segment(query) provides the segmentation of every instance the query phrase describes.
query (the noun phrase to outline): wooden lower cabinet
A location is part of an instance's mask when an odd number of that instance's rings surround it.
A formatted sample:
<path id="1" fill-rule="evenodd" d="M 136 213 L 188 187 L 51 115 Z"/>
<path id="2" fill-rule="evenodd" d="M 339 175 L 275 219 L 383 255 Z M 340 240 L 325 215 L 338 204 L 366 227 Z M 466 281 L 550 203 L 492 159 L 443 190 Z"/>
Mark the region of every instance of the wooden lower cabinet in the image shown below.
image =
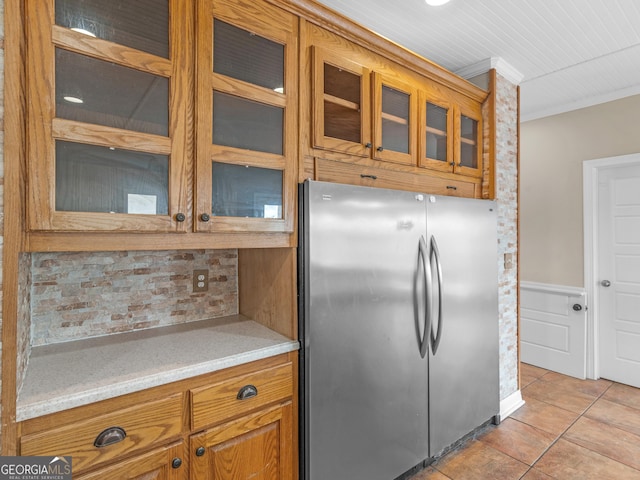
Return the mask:
<path id="1" fill-rule="evenodd" d="M 175 444 L 154 450 L 114 464 L 85 475 L 73 476 L 77 480 L 188 480 L 188 466 L 185 460 L 183 442 Z"/>
<path id="2" fill-rule="evenodd" d="M 191 437 L 190 444 L 190 458 L 191 480 L 233 480 L 244 479 L 267 480 L 289 480 L 293 479 L 292 464 L 292 403 L 287 402 L 212 428 Z"/>
<path id="3" fill-rule="evenodd" d="M 297 480 L 297 469 L 295 435 L 297 401 L 295 397 L 296 353 L 292 352 L 92 404 L 24 421 L 20 425 L 19 454 L 25 456 L 71 456 L 74 480 Z"/>

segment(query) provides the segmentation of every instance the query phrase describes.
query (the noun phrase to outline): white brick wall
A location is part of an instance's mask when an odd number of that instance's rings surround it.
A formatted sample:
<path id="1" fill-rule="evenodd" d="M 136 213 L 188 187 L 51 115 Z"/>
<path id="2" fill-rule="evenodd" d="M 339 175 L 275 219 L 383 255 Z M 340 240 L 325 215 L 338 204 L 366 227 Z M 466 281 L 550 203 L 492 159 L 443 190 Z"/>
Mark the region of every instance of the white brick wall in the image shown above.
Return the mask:
<path id="1" fill-rule="evenodd" d="M 518 104 L 517 87 L 498 74 L 496 85 L 497 124 L 496 133 L 496 199 L 498 203 L 499 272 L 500 360 L 500 399 L 505 399 L 518 390 L 518 328 L 517 305 L 517 205 L 518 173 L 517 165 L 518 155 Z M 513 267 L 509 269 L 504 268 L 504 254 L 513 254 Z"/>

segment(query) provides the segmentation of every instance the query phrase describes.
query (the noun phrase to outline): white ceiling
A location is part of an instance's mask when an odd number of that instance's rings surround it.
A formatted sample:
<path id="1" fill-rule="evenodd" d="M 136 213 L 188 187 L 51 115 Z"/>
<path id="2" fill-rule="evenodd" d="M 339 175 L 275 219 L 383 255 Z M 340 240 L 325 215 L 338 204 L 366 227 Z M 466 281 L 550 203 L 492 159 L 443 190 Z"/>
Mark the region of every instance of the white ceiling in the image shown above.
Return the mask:
<path id="1" fill-rule="evenodd" d="M 358 23 L 452 71 L 467 77 L 478 65 L 497 65 L 498 70 L 521 87 L 521 120 L 525 121 L 592 105 L 640 93 L 640 0 L 452 0 L 446 6 L 430 7 L 422 0 L 317 0 L 323 4 L 354 20 Z"/>

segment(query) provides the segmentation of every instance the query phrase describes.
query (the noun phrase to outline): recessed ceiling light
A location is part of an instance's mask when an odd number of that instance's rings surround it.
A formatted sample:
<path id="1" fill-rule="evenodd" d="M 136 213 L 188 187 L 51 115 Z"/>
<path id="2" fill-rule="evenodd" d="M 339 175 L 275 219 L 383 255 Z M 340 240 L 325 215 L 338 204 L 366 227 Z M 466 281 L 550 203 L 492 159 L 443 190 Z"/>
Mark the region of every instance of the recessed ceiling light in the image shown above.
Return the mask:
<path id="1" fill-rule="evenodd" d="M 445 4 L 449 2 L 449 0 L 425 0 L 428 5 L 433 6 L 440 6 Z"/>
<path id="2" fill-rule="evenodd" d="M 70 103 L 81 104 L 83 103 L 83 100 L 81 98 L 72 96 L 64 96 L 63 99 L 68 102 Z"/>
<path id="3" fill-rule="evenodd" d="M 94 38 L 97 36 L 95 34 L 87 30 L 82 28 L 75 27 L 70 29 L 74 31 Z"/>

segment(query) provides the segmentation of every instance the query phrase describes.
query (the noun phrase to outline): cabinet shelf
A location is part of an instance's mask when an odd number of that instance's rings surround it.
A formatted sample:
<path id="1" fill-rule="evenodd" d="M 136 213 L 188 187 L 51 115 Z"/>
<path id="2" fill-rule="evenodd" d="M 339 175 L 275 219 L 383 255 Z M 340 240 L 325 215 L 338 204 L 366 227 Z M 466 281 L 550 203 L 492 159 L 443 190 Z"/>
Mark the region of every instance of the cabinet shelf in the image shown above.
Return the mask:
<path id="1" fill-rule="evenodd" d="M 445 137 L 447 136 L 447 132 L 443 130 L 427 126 L 425 129 L 426 134 L 427 133 L 431 133 L 440 136 Z"/>
<path id="2" fill-rule="evenodd" d="M 403 125 L 404 126 L 409 125 L 409 121 L 407 119 L 403 118 L 384 112 L 381 113 L 381 118 L 384 120 L 392 122 L 399 125 Z"/>
<path id="3" fill-rule="evenodd" d="M 324 96 L 324 101 L 327 102 L 344 107 L 345 108 L 356 111 L 360 111 L 360 105 L 356 103 L 325 93 Z"/>

